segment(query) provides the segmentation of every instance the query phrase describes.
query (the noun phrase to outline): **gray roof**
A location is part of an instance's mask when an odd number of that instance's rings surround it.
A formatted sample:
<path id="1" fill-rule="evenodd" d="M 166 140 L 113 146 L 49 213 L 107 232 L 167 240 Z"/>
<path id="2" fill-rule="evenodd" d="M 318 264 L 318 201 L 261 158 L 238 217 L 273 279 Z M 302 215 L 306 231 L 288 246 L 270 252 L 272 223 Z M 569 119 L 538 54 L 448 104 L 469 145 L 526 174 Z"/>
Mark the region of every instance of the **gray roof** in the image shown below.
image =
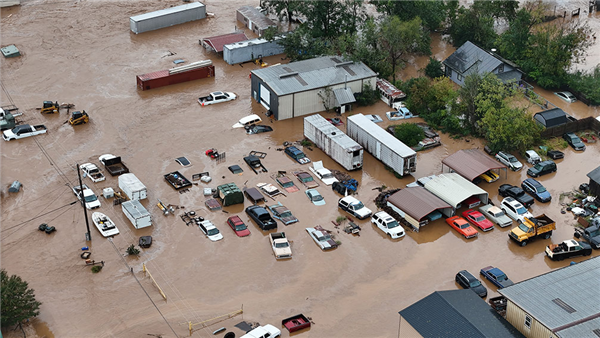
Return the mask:
<path id="1" fill-rule="evenodd" d="M 475 178 L 489 170 L 494 169 L 506 169 L 506 165 L 494 160 L 478 149 L 463 149 L 445 158 L 442 163 L 451 168 L 469 181 L 473 181 Z"/>
<path id="2" fill-rule="evenodd" d="M 156 11 L 135 16 L 130 17 L 130 20 L 133 20 L 135 22 L 143 21 L 145 20 L 163 16 L 170 14 L 188 10 L 193 8 L 197 8 L 204 7 L 203 3 L 197 2 L 186 4 Z"/>
<path id="3" fill-rule="evenodd" d="M 252 21 L 253 26 L 257 26 L 261 31 L 267 28 L 275 25 L 275 23 L 270 19 L 253 6 L 241 6 L 237 11 L 241 13 L 245 17 Z"/>
<path id="4" fill-rule="evenodd" d="M 600 282 L 600 257 L 595 257 L 573 265 L 551 271 L 545 274 L 528 279 L 497 291 L 549 329 L 557 332 L 581 325 L 597 317 L 600 312 L 600 292 L 596 289 Z"/>
<path id="5" fill-rule="evenodd" d="M 556 332 L 557 337 L 568 338 L 595 337 L 596 338 L 598 337 L 598 331 L 600 327 L 600 317 L 598 317 L 574 326 Z"/>
<path id="6" fill-rule="evenodd" d="M 259 78 L 269 86 L 278 96 L 336 85 L 363 79 L 375 77 L 377 74 L 369 68 L 362 62 L 345 61 L 342 56 L 326 56 L 321 57 L 253 70 L 251 73 Z"/>
<path id="7" fill-rule="evenodd" d="M 547 128 L 558 126 L 569 123 L 568 119 L 565 112 L 559 108 L 552 109 L 536 113 L 534 116 L 535 120 L 542 125 Z"/>
<path id="8" fill-rule="evenodd" d="M 418 221 L 420 221 L 427 215 L 436 210 L 446 208 L 451 208 L 451 206 L 424 188 L 422 187 L 409 187 L 401 190 L 393 194 L 388 198 L 388 202 L 397 207 Z"/>
<path id="9" fill-rule="evenodd" d="M 331 141 L 340 145 L 344 149 L 351 151 L 355 151 L 363 149 L 363 147 L 347 135 L 342 131 L 333 125 L 323 117 L 319 114 L 315 114 L 304 118 L 304 124 L 308 121 L 322 132 L 323 134 L 328 135 Z"/>
<path id="10" fill-rule="evenodd" d="M 122 203 L 122 208 L 126 209 L 131 216 L 136 219 L 142 217 L 149 215 L 151 215 L 149 213 L 144 207 L 139 200 L 130 200 Z"/>
<path id="11" fill-rule="evenodd" d="M 348 117 L 347 119 L 353 122 L 374 138 L 388 147 L 395 153 L 405 158 L 412 156 L 416 156 L 416 152 L 385 130 L 362 114 L 356 114 Z"/>
<path id="12" fill-rule="evenodd" d="M 334 95 L 339 105 L 344 105 L 356 102 L 356 100 L 353 93 L 352 92 L 351 88 L 340 88 L 333 90 Z"/>
<path id="13" fill-rule="evenodd" d="M 474 292 L 468 289 L 439 291 L 433 293 L 399 312 L 402 317 L 423 337 L 459 337 L 463 338 L 496 337 L 524 337 L 518 330 L 513 327 L 503 318 L 499 315 Z"/>
<path id="14" fill-rule="evenodd" d="M 519 70 L 510 70 L 512 71 L 508 71 L 500 73 L 495 73 L 496 76 L 504 83 L 513 82 L 521 79 L 522 77 L 522 72 Z"/>
<path id="15" fill-rule="evenodd" d="M 467 41 L 445 60 L 444 59 L 443 64 L 464 75 L 470 74 L 476 71 L 481 74 L 482 73 L 491 72 L 499 66 L 503 62 L 488 52 L 477 46 L 469 41 Z"/>
<path id="16" fill-rule="evenodd" d="M 596 168 L 587 174 L 587 178 L 588 177 L 595 182 L 599 184 L 600 184 L 600 167 L 598 167 Z"/>
<path id="17" fill-rule="evenodd" d="M 435 176 L 436 177 L 425 183 L 425 188 L 455 208 L 465 200 L 472 196 L 480 195 L 484 204 L 488 202 L 488 193 L 479 187 L 458 174 L 459 173 L 446 173 Z"/>

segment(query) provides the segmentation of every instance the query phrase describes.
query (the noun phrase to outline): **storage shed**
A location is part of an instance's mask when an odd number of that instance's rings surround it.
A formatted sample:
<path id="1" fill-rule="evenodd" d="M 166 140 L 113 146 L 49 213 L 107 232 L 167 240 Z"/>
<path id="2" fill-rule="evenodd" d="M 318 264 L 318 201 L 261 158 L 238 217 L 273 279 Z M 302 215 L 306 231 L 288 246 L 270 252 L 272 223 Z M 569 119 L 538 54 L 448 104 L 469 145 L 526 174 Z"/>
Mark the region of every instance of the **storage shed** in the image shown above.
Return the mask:
<path id="1" fill-rule="evenodd" d="M 218 196 L 224 206 L 227 206 L 235 204 L 239 204 L 244 202 L 244 197 L 243 192 L 239 189 L 235 183 L 227 183 L 229 184 L 224 184 L 217 187 Z"/>
<path id="2" fill-rule="evenodd" d="M 223 59 L 230 65 L 251 61 L 260 58 L 284 53 L 284 47 L 276 42 L 282 38 L 276 37 L 274 41 L 268 42 L 270 41 L 260 38 L 254 39 L 223 45 Z"/>
<path id="3" fill-rule="evenodd" d="M 503 164 L 493 159 L 478 149 L 463 149 L 445 158 L 442 162 L 442 172 L 444 165 L 465 178 L 470 181 L 475 180 L 480 175 L 489 170 L 502 169 L 505 171 L 505 177 L 507 167 Z"/>
<path id="4" fill-rule="evenodd" d="M 188 22 L 206 18 L 206 8 L 202 3 L 198 2 L 190 3 L 165 9 L 130 17 L 130 28 L 133 33 L 137 34 Z"/>
<path id="5" fill-rule="evenodd" d="M 2 54 L 6 58 L 16 57 L 21 56 L 20 52 L 16 46 L 14 45 L 8 45 L 10 46 L 3 47 L 0 49 Z"/>
<path id="6" fill-rule="evenodd" d="M 253 70 L 251 74 L 251 94 L 253 99 L 260 103 L 274 115 L 275 119 L 280 120 L 307 115 L 333 108 L 347 103 L 345 97 L 336 97 L 336 88 L 348 89 L 344 92 L 360 93 L 368 83 L 371 88 L 375 88 L 377 74 L 363 63 L 346 60 L 340 56 L 325 56 L 316 58 Z"/>
<path id="7" fill-rule="evenodd" d="M 224 49 L 224 45 L 231 44 L 242 41 L 249 40 L 243 32 L 234 32 L 236 33 L 231 33 L 212 37 L 204 38 L 199 41 L 200 45 L 207 49 L 212 50 L 218 53 L 222 53 Z"/>
<path id="8" fill-rule="evenodd" d="M 450 205 L 422 187 L 413 187 L 400 190 L 389 197 L 386 204 L 399 214 L 404 217 L 407 222 L 410 223 L 417 232 L 430 221 L 439 218 L 439 213 L 447 215 L 452 215 L 453 211 Z"/>
<path id="9" fill-rule="evenodd" d="M 599 166 L 587 174 L 587 176 L 589 179 L 590 195 L 598 197 L 599 195 L 600 197 L 600 166 Z"/>
<path id="10" fill-rule="evenodd" d="M 558 126 L 566 124 L 570 122 L 566 113 L 562 109 L 558 108 L 553 108 L 555 109 L 550 109 L 545 111 L 539 112 L 534 115 L 534 120 L 538 123 L 545 128 L 549 128 Z"/>
<path id="11" fill-rule="evenodd" d="M 272 27 L 276 27 L 275 23 L 256 8 L 252 6 L 247 5 L 239 8 L 236 13 L 237 21 L 241 23 L 252 31 L 260 37 L 267 28 Z"/>
<path id="12" fill-rule="evenodd" d="M 425 188 L 432 193 L 449 204 L 454 209 L 452 215 L 445 214 L 449 217 L 453 215 L 455 211 L 461 207 L 461 203 L 471 197 L 476 197 L 484 204 L 488 204 L 488 193 L 463 177 L 456 173 L 446 173 L 435 176 L 436 177 L 425 183 Z"/>

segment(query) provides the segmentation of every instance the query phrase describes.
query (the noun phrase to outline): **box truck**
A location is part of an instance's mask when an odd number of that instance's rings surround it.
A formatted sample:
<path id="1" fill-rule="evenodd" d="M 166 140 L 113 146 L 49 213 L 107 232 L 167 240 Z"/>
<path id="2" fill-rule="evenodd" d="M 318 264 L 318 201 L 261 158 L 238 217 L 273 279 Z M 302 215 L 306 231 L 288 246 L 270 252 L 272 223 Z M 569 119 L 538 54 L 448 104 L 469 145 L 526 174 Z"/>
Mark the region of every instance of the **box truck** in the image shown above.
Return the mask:
<path id="1" fill-rule="evenodd" d="M 152 225 L 151 215 L 144 207 L 139 200 L 132 200 L 121 203 L 123 212 L 126 216 L 131 222 L 136 229 L 147 227 Z"/>
<path id="2" fill-rule="evenodd" d="M 320 115 L 316 114 L 304 118 L 304 135 L 318 147 L 347 170 L 354 170 L 361 169 L 363 164 L 363 147 L 340 130 Z"/>
<path id="3" fill-rule="evenodd" d="M 143 183 L 132 173 L 126 173 L 128 174 L 123 174 L 118 177 L 119 188 L 127 195 L 130 200 L 141 200 L 147 198 L 147 189 Z"/>
<path id="4" fill-rule="evenodd" d="M 347 122 L 347 135 L 364 147 L 367 151 L 401 176 L 404 176 L 416 171 L 416 152 L 363 115 L 357 114 L 348 117 Z"/>

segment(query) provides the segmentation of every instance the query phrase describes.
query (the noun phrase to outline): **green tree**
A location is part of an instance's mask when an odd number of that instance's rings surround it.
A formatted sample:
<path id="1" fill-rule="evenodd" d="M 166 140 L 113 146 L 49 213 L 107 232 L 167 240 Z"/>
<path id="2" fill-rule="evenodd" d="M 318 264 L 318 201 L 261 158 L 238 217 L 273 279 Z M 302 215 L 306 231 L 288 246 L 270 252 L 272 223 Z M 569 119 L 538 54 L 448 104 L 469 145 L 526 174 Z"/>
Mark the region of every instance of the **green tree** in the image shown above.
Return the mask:
<path id="1" fill-rule="evenodd" d="M 407 90 L 408 99 L 406 101 L 407 106 L 412 112 L 420 115 L 426 117 L 441 110 L 446 110 L 449 105 L 456 101 L 457 93 L 451 80 L 446 77 L 437 78 L 432 80 L 426 77 L 421 77 L 416 79 L 407 81 L 410 86 Z M 407 86 L 402 87 L 407 89 Z"/>
<path id="2" fill-rule="evenodd" d="M 481 122 L 488 145 L 493 151 L 508 150 L 506 151 L 516 150 L 520 152 L 524 152 L 540 142 L 541 138 L 540 134 L 542 129 L 524 109 L 516 108 L 511 108 L 504 106 L 503 108 L 487 111 Z"/>
<path id="3" fill-rule="evenodd" d="M 434 78 L 440 77 L 444 75 L 444 71 L 442 69 L 442 62 L 432 57 L 429 58 L 429 62 L 427 65 L 424 70 L 425 75 L 433 79 Z"/>
<path id="4" fill-rule="evenodd" d="M 27 282 L 22 280 L 19 276 L 13 275 L 9 277 L 5 270 L 0 270 L 1 286 L 0 292 L 1 300 L 1 326 L 4 327 L 14 325 L 32 317 L 39 315 L 39 307 L 42 304 L 35 299 L 34 290 L 29 288 Z"/>
<path id="5" fill-rule="evenodd" d="M 372 105 L 378 101 L 379 99 L 379 94 L 377 90 L 371 87 L 371 86 L 367 81 L 363 87 L 363 89 L 361 93 L 357 95 L 356 100 L 358 105 L 361 106 L 367 106 Z"/>
<path id="6" fill-rule="evenodd" d="M 306 26 L 302 25 L 295 30 L 286 34 L 285 37 L 277 41 L 279 45 L 283 46 L 284 52 L 291 61 L 298 61 L 312 58 L 323 55 L 329 54 L 330 51 L 328 46 L 328 42 L 324 39 L 317 39 L 312 37 Z"/>
<path id="7" fill-rule="evenodd" d="M 457 47 L 462 46 L 465 42 L 469 41 L 485 49 L 490 49 L 493 45 L 497 37 L 497 35 L 494 29 L 494 18 L 490 15 L 482 12 L 476 8 L 467 9 L 462 7 L 457 10 L 456 17 L 450 24 L 449 32 L 453 45 Z"/>
<path id="8" fill-rule="evenodd" d="M 579 71 L 575 73 L 567 75 L 568 85 L 574 90 L 579 92 L 583 94 L 583 96 L 590 100 L 590 103 L 594 105 L 600 105 L 600 65 L 598 65 L 590 72 L 585 72 Z"/>
<path id="9" fill-rule="evenodd" d="M 423 129 L 415 124 L 407 123 L 403 123 L 405 124 L 396 125 L 394 129 L 394 136 L 405 144 L 410 147 L 414 147 L 425 137 Z"/>
<path id="10" fill-rule="evenodd" d="M 331 39 L 341 35 L 345 17 L 343 14 L 346 9 L 341 2 L 333 0 L 324 0 L 322 1 L 304 1 L 299 9 L 304 15 L 306 17 L 306 21 L 305 25 L 308 25 L 312 38 L 320 38 Z"/>
<path id="11" fill-rule="evenodd" d="M 370 2 L 375 5 L 378 11 L 389 16 L 398 16 L 403 21 L 408 21 L 418 17 L 422 20 L 423 26 L 430 30 L 437 30 L 446 19 L 446 9 L 444 1 L 432 1 L 428 0 L 412 1 L 380 0 L 374 0 Z"/>
<path id="12" fill-rule="evenodd" d="M 303 1 L 297 0 L 261 0 L 261 7 L 269 12 L 267 13 L 273 14 L 280 18 L 286 18 L 288 23 L 291 22 L 294 15 L 299 13 L 299 8 L 303 7 Z"/>
<path id="13" fill-rule="evenodd" d="M 421 20 L 418 17 L 410 21 L 403 22 L 396 16 L 384 18 L 381 24 L 381 29 L 380 42 L 383 50 L 386 50 L 388 54 L 388 60 L 392 67 L 393 80 L 396 81 L 396 68 L 402 68 L 407 60 L 403 59 L 409 54 L 422 54 L 431 55 L 429 34 L 426 34 L 421 24 Z"/>
<path id="14" fill-rule="evenodd" d="M 392 68 L 390 64 L 387 60 L 387 52 L 380 47 L 379 40 L 380 30 L 373 18 L 366 18 L 360 35 L 355 33 L 349 37 L 346 35 L 339 40 L 346 41 L 345 50 L 350 58 L 355 61 L 362 61 L 371 69 L 379 74 L 379 77 L 388 78 L 392 73 Z"/>

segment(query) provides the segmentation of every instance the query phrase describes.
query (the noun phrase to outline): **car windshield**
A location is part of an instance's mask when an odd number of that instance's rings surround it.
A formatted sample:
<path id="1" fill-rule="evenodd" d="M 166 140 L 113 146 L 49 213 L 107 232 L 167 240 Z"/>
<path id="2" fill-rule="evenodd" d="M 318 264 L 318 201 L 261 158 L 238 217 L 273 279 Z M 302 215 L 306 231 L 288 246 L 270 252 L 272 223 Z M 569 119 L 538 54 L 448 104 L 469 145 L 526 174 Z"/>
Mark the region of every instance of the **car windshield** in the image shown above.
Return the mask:
<path id="1" fill-rule="evenodd" d="M 247 229 L 247 228 L 245 224 L 239 224 L 241 225 L 236 225 L 235 228 L 236 231 L 242 231 Z"/>
<path id="2" fill-rule="evenodd" d="M 289 243 L 287 242 L 284 242 L 280 243 L 276 243 L 275 246 L 277 248 L 284 248 L 289 247 Z"/>
<path id="3" fill-rule="evenodd" d="M 222 93 L 222 95 L 226 96 L 224 97 L 228 97 L 230 96 L 226 93 Z"/>
<path id="4" fill-rule="evenodd" d="M 520 208 L 519 206 L 516 210 L 517 214 L 522 215 L 528 212 L 527 211 L 522 205 Z"/>
<path id="5" fill-rule="evenodd" d="M 215 228 L 211 228 L 213 229 L 208 229 L 207 232 L 208 236 L 211 236 L 219 234 L 219 230 Z"/>
<path id="6" fill-rule="evenodd" d="M 291 182 L 286 182 L 281 185 L 285 188 L 288 188 L 294 186 L 294 183 L 290 181 Z"/>
<path id="7" fill-rule="evenodd" d="M 460 230 L 461 229 L 465 229 L 469 227 L 468 223 L 463 223 L 459 225 Z"/>
<path id="8" fill-rule="evenodd" d="M 485 220 L 485 217 L 481 215 L 477 217 L 474 217 L 476 222 L 481 222 Z"/>
<path id="9" fill-rule="evenodd" d="M 278 215 L 281 217 L 291 217 L 292 215 L 291 211 L 288 210 L 282 213 Z"/>
<path id="10" fill-rule="evenodd" d="M 541 186 L 537 187 L 536 191 L 539 193 L 543 193 L 547 191 L 545 187 Z"/>
<path id="11" fill-rule="evenodd" d="M 507 278 L 505 274 L 501 274 L 501 275 L 496 276 L 496 280 L 501 282 L 502 281 L 506 280 Z"/>
<path id="12" fill-rule="evenodd" d="M 310 182 L 315 180 L 311 177 L 313 176 L 309 176 L 305 177 L 301 177 L 302 182 Z"/>
<path id="13" fill-rule="evenodd" d="M 85 202 L 93 202 L 97 200 L 97 196 L 95 195 L 89 195 L 91 196 L 86 196 L 85 198 Z"/>
<path id="14" fill-rule="evenodd" d="M 519 223 L 519 229 L 526 233 L 529 231 L 529 227 L 528 227 L 524 224 L 523 223 Z"/>
<path id="15" fill-rule="evenodd" d="M 475 281 L 471 281 L 469 284 L 469 285 L 471 288 L 476 287 L 481 285 L 481 282 L 478 280 L 474 280 Z"/>
<path id="16" fill-rule="evenodd" d="M 535 165 L 534 168 L 535 169 L 539 171 L 542 170 L 543 166 L 544 165 L 542 165 L 539 163 Z"/>
<path id="17" fill-rule="evenodd" d="M 387 223 L 387 228 L 390 229 L 394 228 L 399 226 L 399 223 L 398 222 L 394 220 L 394 221 Z"/>
<path id="18" fill-rule="evenodd" d="M 331 172 L 320 172 L 322 178 L 325 179 L 329 178 L 333 178 L 333 176 Z"/>
<path id="19" fill-rule="evenodd" d="M 509 155 L 508 158 L 511 163 L 519 162 L 517 161 L 519 160 L 515 159 L 517 158 L 511 155 Z"/>
<path id="20" fill-rule="evenodd" d="M 353 203 L 353 206 L 354 210 L 358 210 L 364 208 L 364 207 L 363 203 L 359 201 L 360 202 L 357 202 Z"/>

